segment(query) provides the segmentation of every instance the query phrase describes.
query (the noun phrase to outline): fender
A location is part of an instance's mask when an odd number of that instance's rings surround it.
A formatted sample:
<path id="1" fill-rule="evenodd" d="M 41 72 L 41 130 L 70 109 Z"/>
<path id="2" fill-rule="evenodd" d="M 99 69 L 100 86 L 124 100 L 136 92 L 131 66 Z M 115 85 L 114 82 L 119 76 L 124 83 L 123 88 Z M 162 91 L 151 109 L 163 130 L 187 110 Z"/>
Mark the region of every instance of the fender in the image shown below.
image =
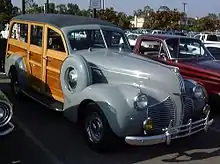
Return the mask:
<path id="1" fill-rule="evenodd" d="M 122 85 L 100 84 L 95 84 L 86 88 L 77 94 L 73 94 L 69 101 L 65 101 L 64 110 L 64 115 L 72 121 L 74 122 L 78 121 L 77 115 L 78 113 L 78 108 L 79 104 L 85 100 L 92 100 L 98 105 L 105 115 L 108 121 L 110 126 L 115 134 L 121 137 L 128 135 L 136 134 L 140 133 L 142 126 L 143 122 L 147 116 L 145 111 L 139 111 L 134 108 L 134 98 L 141 90 L 137 87 L 129 85 Z M 151 102 L 148 103 L 153 105 Z M 148 100 L 151 101 L 151 98 Z"/>
<path id="2" fill-rule="evenodd" d="M 26 68 L 26 64 L 24 63 L 23 58 L 19 55 L 18 55 L 15 54 L 11 55 L 7 57 L 6 56 L 5 63 L 5 72 L 8 77 L 9 73 L 9 72 L 12 66 L 14 66 L 15 67 L 18 74 L 18 79 L 21 86 L 23 86 L 23 87 L 28 85 L 28 82 L 27 73 L 25 69 Z"/>

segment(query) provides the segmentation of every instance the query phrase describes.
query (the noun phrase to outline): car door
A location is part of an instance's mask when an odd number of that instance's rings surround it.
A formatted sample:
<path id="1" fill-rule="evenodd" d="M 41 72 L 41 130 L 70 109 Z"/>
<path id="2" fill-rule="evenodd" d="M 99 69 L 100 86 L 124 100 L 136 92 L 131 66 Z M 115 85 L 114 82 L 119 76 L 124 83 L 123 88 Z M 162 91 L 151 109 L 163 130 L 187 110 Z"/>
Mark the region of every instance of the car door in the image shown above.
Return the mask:
<path id="1" fill-rule="evenodd" d="M 63 62 L 67 56 L 67 49 L 64 38 L 61 31 L 53 27 L 47 25 L 45 26 L 46 30 L 44 39 L 45 43 L 44 45 L 45 47 L 43 58 L 43 80 L 44 84 L 43 88 L 44 92 L 45 93 L 50 97 L 58 101 L 63 102 L 64 100 L 64 96 L 61 87 L 60 81 L 60 77 L 61 67 Z"/>
<path id="2" fill-rule="evenodd" d="M 42 86 L 43 88 L 42 81 L 42 76 L 43 68 L 42 70 L 43 65 L 42 61 L 43 51 L 44 46 L 43 41 L 44 25 L 41 24 L 31 23 L 29 27 L 30 33 L 30 45 L 28 51 L 28 61 L 30 72 L 30 83 L 31 87 L 40 92 L 42 91 Z"/>

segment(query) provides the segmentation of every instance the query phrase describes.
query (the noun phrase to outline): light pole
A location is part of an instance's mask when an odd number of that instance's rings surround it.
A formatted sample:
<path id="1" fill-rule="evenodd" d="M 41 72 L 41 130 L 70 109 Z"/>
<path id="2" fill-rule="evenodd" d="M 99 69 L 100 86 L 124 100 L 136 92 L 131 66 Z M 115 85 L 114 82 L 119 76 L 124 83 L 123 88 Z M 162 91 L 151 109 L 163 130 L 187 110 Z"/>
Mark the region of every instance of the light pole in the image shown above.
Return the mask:
<path id="1" fill-rule="evenodd" d="M 22 0 L 22 14 L 25 14 L 25 0 Z"/>
<path id="2" fill-rule="evenodd" d="M 187 5 L 189 4 L 185 2 L 181 3 L 183 4 L 184 10 L 184 16 L 185 24 L 186 26 L 186 20 L 187 22 L 186 18 L 187 20 L 186 9 L 186 5 Z"/>
<path id="3" fill-rule="evenodd" d="M 105 8 L 105 0 L 103 0 L 102 3 L 103 11 Z"/>
<path id="4" fill-rule="evenodd" d="M 46 13 L 49 13 L 49 0 L 46 0 Z"/>

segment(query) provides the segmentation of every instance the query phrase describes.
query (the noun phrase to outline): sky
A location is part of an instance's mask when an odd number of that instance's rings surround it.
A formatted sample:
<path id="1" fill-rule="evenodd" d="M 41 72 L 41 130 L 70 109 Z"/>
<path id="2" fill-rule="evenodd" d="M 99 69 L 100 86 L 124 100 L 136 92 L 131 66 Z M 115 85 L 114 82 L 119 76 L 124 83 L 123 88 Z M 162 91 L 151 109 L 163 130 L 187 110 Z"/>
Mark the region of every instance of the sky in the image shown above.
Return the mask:
<path id="1" fill-rule="evenodd" d="M 177 8 L 178 10 L 183 11 L 183 4 L 181 3 L 185 2 L 189 4 L 187 5 L 186 6 L 186 11 L 189 16 L 196 17 L 200 17 L 205 16 L 209 13 L 220 13 L 220 0 L 105 0 L 106 7 L 113 7 L 116 9 L 115 10 L 124 12 L 127 14 L 133 14 L 133 11 L 142 8 L 147 5 L 151 6 L 153 9 L 157 9 L 161 6 L 167 6 L 171 9 Z M 89 5 L 89 0 L 49 0 L 52 4 L 52 2 L 57 4 L 64 3 L 73 3 L 78 4 L 80 8 L 84 8 L 87 9 Z M 12 0 L 12 3 L 17 6 L 21 7 L 21 1 L 23 0 Z M 42 4 L 47 1 L 45 0 L 35 0 L 36 3 Z"/>

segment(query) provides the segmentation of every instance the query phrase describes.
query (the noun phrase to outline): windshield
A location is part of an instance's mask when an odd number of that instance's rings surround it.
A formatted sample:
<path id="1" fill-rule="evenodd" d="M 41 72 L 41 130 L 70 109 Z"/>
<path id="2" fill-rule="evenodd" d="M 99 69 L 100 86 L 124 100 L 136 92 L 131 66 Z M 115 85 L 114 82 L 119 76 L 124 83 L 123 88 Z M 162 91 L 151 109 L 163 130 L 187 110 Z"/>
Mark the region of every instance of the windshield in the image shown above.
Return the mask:
<path id="1" fill-rule="evenodd" d="M 68 33 L 68 37 L 72 50 L 76 51 L 77 50 L 82 50 L 92 48 L 117 48 L 130 49 L 130 44 L 129 46 L 128 42 L 125 37 L 124 33 L 122 33 L 117 31 L 105 30 L 95 29 L 93 30 L 75 30 Z M 103 36 L 102 34 L 103 31 Z M 104 39 L 103 37 L 104 35 Z"/>
<path id="2" fill-rule="evenodd" d="M 200 40 L 188 38 L 173 38 L 171 39 L 167 39 L 166 42 L 168 49 L 172 58 L 184 58 L 182 59 L 191 58 L 197 58 L 195 57 L 204 58 L 211 58 L 211 56 L 204 46 Z"/>

